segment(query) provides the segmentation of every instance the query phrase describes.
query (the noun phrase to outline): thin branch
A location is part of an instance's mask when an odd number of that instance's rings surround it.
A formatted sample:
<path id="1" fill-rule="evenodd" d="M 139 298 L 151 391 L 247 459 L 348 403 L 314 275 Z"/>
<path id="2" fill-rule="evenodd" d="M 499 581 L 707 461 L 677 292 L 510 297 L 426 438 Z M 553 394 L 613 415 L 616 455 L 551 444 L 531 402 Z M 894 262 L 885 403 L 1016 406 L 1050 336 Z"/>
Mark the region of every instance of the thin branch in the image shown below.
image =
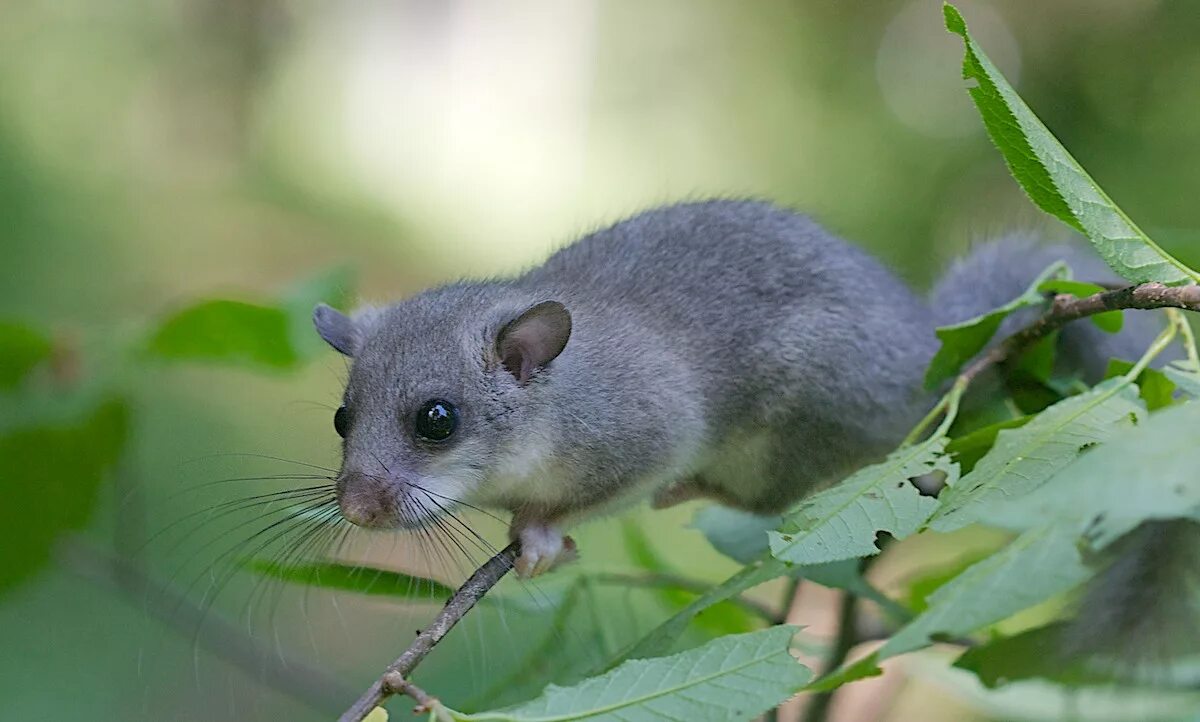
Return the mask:
<path id="1" fill-rule="evenodd" d="M 514 541 L 486 562 L 454 593 L 430 625 L 420 632 L 410 646 L 388 666 L 383 675 L 339 718 L 339 722 L 360 722 L 376 707 L 393 694 L 406 694 L 418 702 L 418 711 L 439 714 L 440 706 L 437 700 L 406 679 L 412 671 L 470 609 L 511 569 L 519 553 L 519 542 Z"/>
<path id="2" fill-rule="evenodd" d="M 1169 287 L 1159 283 L 1147 283 L 1115 290 L 1107 291 L 1080 298 L 1065 294 L 1055 296 L 1048 310 L 1035 322 L 1007 338 L 977 358 L 960 373 L 960 378 L 969 382 L 990 367 L 1006 360 L 1035 342 L 1075 320 L 1115 310 L 1147 310 L 1167 308 L 1176 308 L 1200 312 L 1200 285 Z"/>

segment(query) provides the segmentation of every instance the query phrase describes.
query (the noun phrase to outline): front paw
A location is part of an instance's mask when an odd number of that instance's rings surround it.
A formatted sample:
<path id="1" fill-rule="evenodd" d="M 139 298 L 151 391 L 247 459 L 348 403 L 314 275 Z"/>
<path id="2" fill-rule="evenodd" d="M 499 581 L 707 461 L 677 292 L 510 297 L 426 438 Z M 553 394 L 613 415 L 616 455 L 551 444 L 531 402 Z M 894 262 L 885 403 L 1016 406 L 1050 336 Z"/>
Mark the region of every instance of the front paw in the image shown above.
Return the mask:
<path id="1" fill-rule="evenodd" d="M 514 565 L 519 576 L 524 579 L 532 578 L 563 564 L 569 563 L 577 558 L 576 545 L 572 538 L 549 526 L 529 526 L 520 530 L 518 537 L 521 543 L 521 553 Z"/>

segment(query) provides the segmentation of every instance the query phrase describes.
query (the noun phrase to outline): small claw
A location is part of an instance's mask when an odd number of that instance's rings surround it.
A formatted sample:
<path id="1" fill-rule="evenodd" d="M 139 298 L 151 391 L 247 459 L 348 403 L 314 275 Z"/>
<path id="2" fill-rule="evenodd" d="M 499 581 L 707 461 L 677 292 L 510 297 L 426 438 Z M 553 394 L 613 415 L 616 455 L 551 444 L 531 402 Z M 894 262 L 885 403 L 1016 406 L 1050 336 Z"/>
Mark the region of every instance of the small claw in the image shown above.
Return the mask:
<path id="1" fill-rule="evenodd" d="M 549 571 L 558 566 L 576 560 L 577 554 L 575 542 L 569 537 L 565 537 L 557 529 L 547 526 L 530 526 L 521 530 L 519 534 L 522 551 L 514 565 L 519 577 L 527 579 L 532 578 Z"/>

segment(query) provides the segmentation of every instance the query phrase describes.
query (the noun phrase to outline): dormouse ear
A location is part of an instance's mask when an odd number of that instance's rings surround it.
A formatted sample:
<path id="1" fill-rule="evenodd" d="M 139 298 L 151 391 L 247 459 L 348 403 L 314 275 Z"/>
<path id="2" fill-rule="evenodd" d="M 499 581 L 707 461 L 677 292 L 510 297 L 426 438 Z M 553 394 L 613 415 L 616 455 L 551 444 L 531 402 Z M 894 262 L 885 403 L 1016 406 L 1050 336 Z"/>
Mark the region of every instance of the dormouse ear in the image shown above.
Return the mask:
<path id="1" fill-rule="evenodd" d="M 572 324 L 570 314 L 562 304 L 556 301 L 545 301 L 531 307 L 501 329 L 496 339 L 496 350 L 506 369 L 521 383 L 527 382 L 536 370 L 547 365 L 562 352 L 570 336 Z"/>
<path id="2" fill-rule="evenodd" d="M 322 302 L 316 306 L 313 313 L 313 323 L 320 337 L 336 350 L 345 355 L 353 357 L 357 351 L 360 340 L 359 328 L 354 320 Z"/>

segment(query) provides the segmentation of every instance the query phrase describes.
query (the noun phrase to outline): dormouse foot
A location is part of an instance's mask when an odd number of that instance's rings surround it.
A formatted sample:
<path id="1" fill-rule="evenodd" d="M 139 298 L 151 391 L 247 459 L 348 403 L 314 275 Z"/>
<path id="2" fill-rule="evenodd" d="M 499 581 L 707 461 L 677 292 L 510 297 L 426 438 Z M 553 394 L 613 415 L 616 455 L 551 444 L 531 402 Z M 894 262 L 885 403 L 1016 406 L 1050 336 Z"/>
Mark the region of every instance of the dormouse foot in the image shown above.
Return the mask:
<path id="1" fill-rule="evenodd" d="M 572 538 L 564 535 L 555 527 L 544 524 L 529 524 L 515 531 L 514 536 L 521 541 L 521 554 L 515 562 L 515 568 L 519 576 L 524 579 L 535 577 L 552 569 L 575 560 L 577 556 L 576 544 Z"/>

